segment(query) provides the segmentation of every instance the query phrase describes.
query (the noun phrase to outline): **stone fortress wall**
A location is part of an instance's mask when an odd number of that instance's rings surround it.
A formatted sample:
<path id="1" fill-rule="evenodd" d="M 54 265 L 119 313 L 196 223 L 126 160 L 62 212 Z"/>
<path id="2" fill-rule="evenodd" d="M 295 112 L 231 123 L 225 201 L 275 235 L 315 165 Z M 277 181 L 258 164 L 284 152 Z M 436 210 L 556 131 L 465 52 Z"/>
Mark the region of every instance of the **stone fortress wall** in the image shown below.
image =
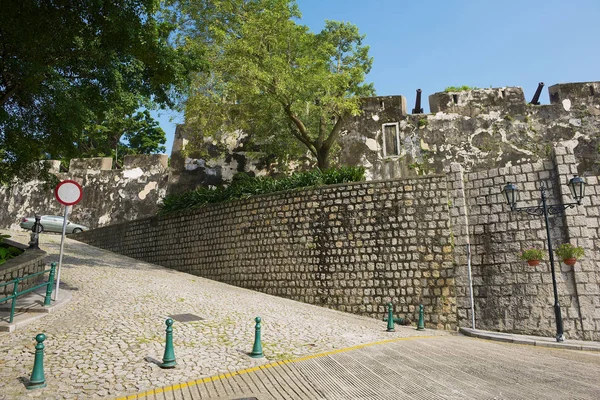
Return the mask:
<path id="1" fill-rule="evenodd" d="M 110 226 L 77 235 L 77 239 L 118 253 L 234 285 L 340 310 L 381 318 L 389 301 L 395 302 L 399 315 L 415 320 L 419 303 L 425 305 L 426 327 L 452 329 L 458 326 L 471 326 L 469 264 L 472 274 L 476 327 L 483 329 L 554 336 L 555 328 L 550 267 L 547 261 L 533 268 L 518 258 L 517 253 L 532 246 L 546 248 L 546 235 L 542 218 L 512 213 L 504 202 L 501 190 L 507 181 L 517 182 L 521 189 L 521 207 L 538 205 L 540 182 L 548 187 L 549 204 L 568 201 L 566 182 L 578 168 L 573 150 L 577 143 L 571 141 L 554 145 L 552 160 L 467 173 L 459 163 L 450 164 L 446 174 L 341 185 L 275 194 L 208 207 L 174 216 L 154 217 Z M 597 176 L 587 176 L 588 194 L 581 205 L 568 210 L 565 216 L 552 216 L 551 221 L 553 244 L 569 242 L 586 248 L 586 256 L 571 268 L 556 260 L 558 288 L 567 338 L 600 340 L 600 255 L 597 237 L 600 220 L 600 187 Z M 471 253 L 469 262 L 467 244 Z"/>
<path id="2" fill-rule="evenodd" d="M 476 327 L 480 329 L 552 336 L 556 333 L 552 281 L 548 256 L 539 266 L 531 267 L 517 257 L 519 251 L 532 247 L 547 249 L 547 239 L 543 217 L 511 212 L 501 192 L 502 187 L 508 182 L 516 183 L 521 191 L 518 206 L 537 206 L 541 203 L 540 183 L 547 187 L 548 204 L 573 203 L 566 183 L 577 173 L 578 162 L 574 154 L 577 141 L 566 141 L 554 146 L 551 160 L 468 173 L 458 164 L 452 166 L 448 176 L 450 195 L 456 203 L 451 209 L 453 232 L 455 236 L 455 251 L 458 319 L 462 326 L 469 326 L 471 318 L 467 261 L 467 244 L 470 244 Z M 597 175 L 587 175 L 586 195 L 581 205 L 567 210 L 564 215 L 550 216 L 551 239 L 555 248 L 563 242 L 584 247 L 586 255 L 572 267 L 566 265 L 559 259 L 555 260 L 557 283 L 566 337 L 600 341 L 600 243 L 597 238 L 600 224 L 600 187 Z"/>
<path id="3" fill-rule="evenodd" d="M 73 220 L 92 227 L 119 224 L 79 236 L 82 240 L 139 258 L 147 251 L 148 260 L 234 284 L 349 311 L 379 317 L 384 303 L 397 298 L 403 313 L 414 317 L 414 307 L 422 301 L 426 306 L 429 327 L 471 326 L 466 244 L 470 244 L 476 321 L 479 328 L 553 336 L 554 324 L 552 289 L 548 262 L 532 269 L 516 258 L 516 252 L 531 246 L 546 247 L 543 223 L 539 218 L 508 212 L 499 192 L 508 179 L 521 186 L 523 205 L 538 205 L 540 182 L 550 187 L 551 202 L 568 201 L 566 181 L 575 173 L 585 176 L 589 188 L 584 204 L 551 219 L 554 244 L 569 242 L 584 246 L 587 256 L 572 268 L 561 265 L 558 284 L 567 337 L 600 340 L 599 194 L 600 82 L 555 85 L 550 88 L 551 105 L 526 105 L 521 88 L 485 89 L 453 93 L 440 93 L 430 96 L 431 114 L 406 115 L 406 101 L 401 95 L 365 99 L 365 114 L 349 122 L 341 138 L 343 163 L 366 166 L 368 178 L 383 180 L 358 184 L 371 194 L 354 194 L 352 185 L 310 191 L 310 199 L 299 193 L 267 196 L 249 205 L 253 200 L 209 207 L 193 215 L 119 223 L 154 215 L 160 199 L 177 185 L 177 190 L 197 184 L 207 174 L 201 162 L 184 157 L 185 135 L 181 129 L 176 139 L 169 172 L 166 168 L 166 156 L 132 157 L 123 170 L 80 167 L 58 177 L 75 179 L 84 184 L 84 201 L 74 209 Z M 37 184 L 0 190 L 5 211 L 0 210 L 0 222 L 15 227 L 19 218 L 37 209 L 60 210 L 50 190 L 39 196 Z M 414 187 L 414 181 L 421 184 L 411 196 L 426 200 L 417 220 L 407 219 L 413 207 L 397 201 L 405 186 Z M 233 145 L 227 175 L 220 174 L 218 168 L 209 167 L 212 185 L 224 181 L 235 171 L 257 169 L 234 157 L 236 149 Z M 405 248 L 411 237 L 421 241 L 421 232 L 410 225 L 425 222 L 436 232 L 424 248 Z M 372 214 L 352 215 L 363 206 L 373 207 Z M 438 251 L 449 239 L 451 252 Z M 194 225 L 214 234 L 201 236 Z M 199 234 L 174 234 L 175 228 Z M 208 259 L 184 258 L 188 252 Z M 309 210 L 314 202 L 320 210 Z M 236 268 L 240 259 L 245 269 Z M 224 223 L 228 232 L 218 230 Z M 152 240 L 139 240 L 147 234 Z M 396 263 L 398 270 L 387 269 Z"/>
<path id="4" fill-rule="evenodd" d="M 60 161 L 51 161 L 51 170 L 60 180 L 71 179 L 76 181 L 83 187 L 82 201 L 73 207 L 69 220 L 94 228 L 124 221 L 133 220 L 157 213 L 159 202 L 166 196 L 168 180 L 167 155 L 147 155 L 125 156 L 123 169 L 112 169 L 112 158 L 71 159 L 69 172 L 59 172 Z M 41 215 L 63 215 L 65 209 L 55 198 L 52 187 L 47 187 L 38 180 L 9 187 L 0 187 L 0 227 L 18 229 L 21 218 L 31 216 L 36 212 Z"/>
<path id="5" fill-rule="evenodd" d="M 362 115 L 349 121 L 340 139 L 342 149 L 340 160 L 344 165 L 365 165 L 371 179 L 384 179 L 443 172 L 451 163 L 460 163 L 466 171 L 475 171 L 551 160 L 551 143 L 563 140 L 575 140 L 574 153 L 577 157 L 579 173 L 600 174 L 600 82 L 586 82 L 553 85 L 549 88 L 550 105 L 532 105 L 527 103 L 522 89 L 518 87 L 495 88 L 433 94 L 429 96 L 430 114 L 406 114 L 406 99 L 402 96 L 373 97 L 365 100 Z M 384 141 L 387 145 L 384 153 Z"/>
<path id="6" fill-rule="evenodd" d="M 444 172 L 453 163 L 460 163 L 467 172 L 550 160 L 552 143 L 561 140 L 575 140 L 574 153 L 577 157 L 579 174 L 600 174 L 600 82 L 556 84 L 549 88 L 551 104 L 538 106 L 526 105 L 522 88 L 514 87 L 433 94 L 429 98 L 432 114 L 406 114 L 406 99 L 402 96 L 384 96 L 364 99 L 362 115 L 348 121 L 340 138 L 341 152 L 339 161 L 345 165 L 362 165 L 366 167 L 367 180 L 401 178 Z M 95 227 L 154 215 L 165 194 L 188 190 L 200 185 L 216 185 L 229 182 L 236 172 L 243 171 L 256 175 L 268 175 L 270 166 L 266 165 L 253 153 L 248 153 L 245 148 L 245 133 L 237 131 L 225 136 L 221 144 L 207 143 L 207 154 L 219 155 L 213 159 L 190 158 L 184 151 L 190 135 L 185 126 L 178 126 L 168 168 L 166 155 L 127 156 L 122 170 L 112 170 L 110 158 L 72 160 L 68 173 L 58 173 L 59 161 L 51 161 L 59 179 L 73 179 L 85 185 L 83 201 L 73 209 L 72 221 Z M 9 188 L 0 187 L 0 225 L 16 229 L 21 218 L 37 212 L 43 214 L 61 213 L 61 207 L 55 200 L 51 188 L 45 188 L 38 182 L 29 182 Z M 384 152 L 385 136 L 391 149 Z"/>
<path id="7" fill-rule="evenodd" d="M 389 301 L 397 305 L 397 313 L 415 321 L 418 317 L 418 304 L 425 304 L 427 326 L 442 329 L 455 329 L 457 318 L 446 176 L 430 177 L 339 185 L 261 196 L 229 203 L 214 205 L 175 216 L 149 218 L 113 225 L 76 235 L 76 239 L 128 256 L 230 284 L 344 311 L 381 318 Z"/>

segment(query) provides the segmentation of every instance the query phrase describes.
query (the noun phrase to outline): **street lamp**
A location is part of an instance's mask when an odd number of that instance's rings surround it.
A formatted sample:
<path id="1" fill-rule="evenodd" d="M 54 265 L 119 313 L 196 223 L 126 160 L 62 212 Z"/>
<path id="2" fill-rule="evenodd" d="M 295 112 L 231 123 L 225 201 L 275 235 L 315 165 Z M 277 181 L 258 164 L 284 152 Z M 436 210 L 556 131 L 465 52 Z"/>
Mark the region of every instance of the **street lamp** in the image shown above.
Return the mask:
<path id="1" fill-rule="evenodd" d="M 547 205 L 546 188 L 542 183 L 540 189 L 542 204 L 537 206 L 529 207 L 517 207 L 516 205 L 518 198 L 518 189 L 516 185 L 512 183 L 507 183 L 503 190 L 507 203 L 511 207 L 511 211 L 523 212 L 531 215 L 540 216 L 544 215 L 547 238 L 548 249 L 551 268 L 552 280 L 554 296 L 554 307 L 556 323 L 556 338 L 557 342 L 564 342 L 563 328 L 563 324 L 558 296 L 556 279 L 555 274 L 554 258 L 549 226 L 548 215 L 558 215 L 563 213 L 566 209 L 575 207 L 575 205 L 581 205 L 581 201 L 585 193 L 585 182 L 583 178 L 576 175 L 569 181 L 568 186 L 572 196 L 576 202 L 574 203 Z"/>

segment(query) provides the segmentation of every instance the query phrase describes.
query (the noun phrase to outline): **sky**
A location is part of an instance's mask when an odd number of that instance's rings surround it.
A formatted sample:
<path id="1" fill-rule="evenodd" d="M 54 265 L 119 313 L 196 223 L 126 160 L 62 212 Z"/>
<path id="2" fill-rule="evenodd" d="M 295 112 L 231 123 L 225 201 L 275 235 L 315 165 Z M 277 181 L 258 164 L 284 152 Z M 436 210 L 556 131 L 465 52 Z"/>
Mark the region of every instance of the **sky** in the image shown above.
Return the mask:
<path id="1" fill-rule="evenodd" d="M 410 113 L 414 105 L 416 88 L 423 90 L 422 106 L 425 112 L 429 111 L 428 96 L 451 86 L 497 87 L 518 86 L 523 87 L 527 101 L 531 100 L 539 82 L 546 83 L 540 100 L 543 105 L 549 102 L 547 88 L 557 83 L 600 81 L 600 0 L 410 0 L 297 0 L 302 16 L 301 22 L 315 32 L 321 31 L 326 19 L 354 23 L 365 36 L 364 43 L 370 46 L 370 54 L 374 59 L 373 66 L 365 81 L 374 83 L 377 95 L 404 95 L 407 99 L 407 108 Z M 183 115 L 162 111 L 157 119 L 167 134 L 167 154 L 171 153 L 175 124 L 183 122 Z"/>

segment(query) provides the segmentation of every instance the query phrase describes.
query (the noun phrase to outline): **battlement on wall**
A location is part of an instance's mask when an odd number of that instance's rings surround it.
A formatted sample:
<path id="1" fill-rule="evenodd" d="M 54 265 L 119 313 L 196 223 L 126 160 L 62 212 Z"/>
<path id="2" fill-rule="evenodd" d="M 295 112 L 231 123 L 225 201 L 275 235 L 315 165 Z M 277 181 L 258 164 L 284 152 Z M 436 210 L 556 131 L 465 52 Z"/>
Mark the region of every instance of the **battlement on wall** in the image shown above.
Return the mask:
<path id="1" fill-rule="evenodd" d="M 153 169 L 166 170 L 168 166 L 168 156 L 164 154 L 147 154 L 142 155 L 129 155 L 124 157 L 123 170 L 139 168 L 143 170 L 151 170 Z M 86 173 L 112 170 L 113 160 L 111 157 L 98 157 L 94 158 L 85 158 L 71 159 L 69 167 L 69 173 L 82 172 Z M 60 165 L 60 161 L 51 160 L 51 172 L 57 172 L 55 164 Z"/>
<path id="2" fill-rule="evenodd" d="M 473 117 L 483 112 L 488 113 L 491 111 L 523 111 L 526 105 L 525 97 L 522 88 L 518 87 L 504 87 L 502 88 L 478 89 L 464 91 L 435 93 L 429 96 L 429 101 L 431 113 L 445 112 L 446 113 L 453 113 Z"/>
<path id="3" fill-rule="evenodd" d="M 396 95 L 392 96 L 377 96 L 362 98 L 361 101 L 361 109 L 366 112 L 370 112 L 375 113 L 380 112 L 385 110 L 390 111 L 394 111 L 401 114 L 403 116 L 407 115 L 406 106 L 406 98 L 401 95 Z"/>
<path id="4" fill-rule="evenodd" d="M 550 103 L 553 104 L 560 104 L 566 105 L 563 101 L 567 100 L 570 106 L 596 106 L 596 108 L 600 108 L 600 82 L 581 82 L 579 83 L 573 83 L 557 84 L 549 87 Z"/>
<path id="5" fill-rule="evenodd" d="M 477 89 L 461 91 L 439 92 L 429 96 L 430 111 L 434 114 L 440 112 L 456 114 L 473 117 L 483 112 L 488 113 L 492 111 L 515 113 L 523 112 L 527 103 L 522 87 L 503 87 L 501 88 Z M 600 82 L 580 82 L 574 83 L 556 84 L 548 88 L 550 104 L 561 104 L 567 107 L 592 106 L 600 110 Z"/>

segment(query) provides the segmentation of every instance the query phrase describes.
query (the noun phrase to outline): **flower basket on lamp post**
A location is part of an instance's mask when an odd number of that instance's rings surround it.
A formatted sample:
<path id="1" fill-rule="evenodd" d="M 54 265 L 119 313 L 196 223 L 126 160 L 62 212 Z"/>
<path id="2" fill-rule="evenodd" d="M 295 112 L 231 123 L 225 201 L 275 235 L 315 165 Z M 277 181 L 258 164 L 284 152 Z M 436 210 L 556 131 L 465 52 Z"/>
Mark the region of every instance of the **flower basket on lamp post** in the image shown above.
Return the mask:
<path id="1" fill-rule="evenodd" d="M 562 259 L 565 264 L 571 266 L 575 265 L 577 259 L 584 256 L 584 250 L 582 247 L 578 247 L 574 246 L 569 243 L 564 243 L 559 246 L 555 251 L 557 256 Z"/>
<path id="2" fill-rule="evenodd" d="M 544 256 L 544 251 L 540 249 L 536 248 L 530 248 L 525 250 L 523 250 L 520 254 L 519 252 L 519 257 L 524 260 L 527 261 L 528 265 L 533 266 L 537 266 L 543 258 Z"/>

